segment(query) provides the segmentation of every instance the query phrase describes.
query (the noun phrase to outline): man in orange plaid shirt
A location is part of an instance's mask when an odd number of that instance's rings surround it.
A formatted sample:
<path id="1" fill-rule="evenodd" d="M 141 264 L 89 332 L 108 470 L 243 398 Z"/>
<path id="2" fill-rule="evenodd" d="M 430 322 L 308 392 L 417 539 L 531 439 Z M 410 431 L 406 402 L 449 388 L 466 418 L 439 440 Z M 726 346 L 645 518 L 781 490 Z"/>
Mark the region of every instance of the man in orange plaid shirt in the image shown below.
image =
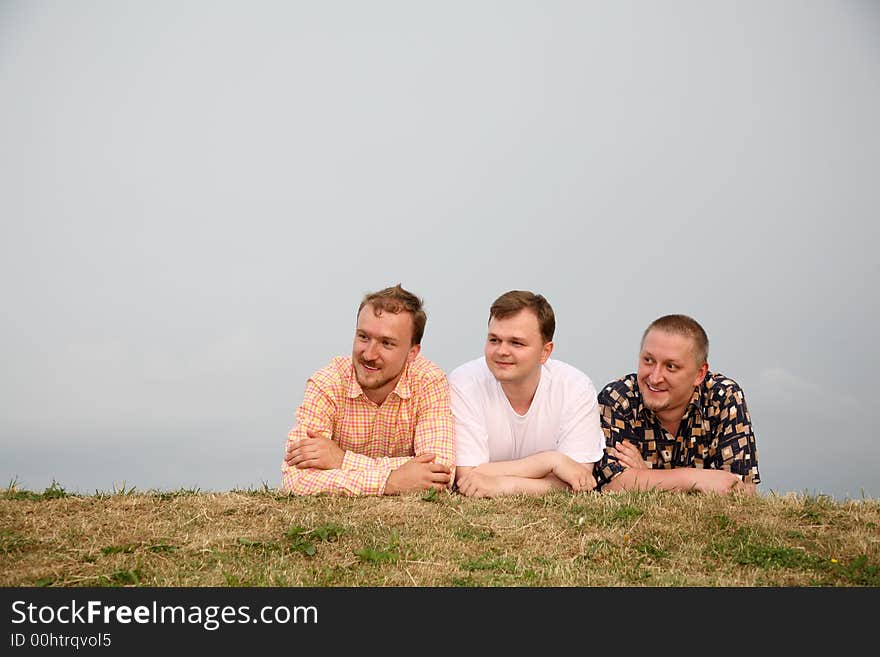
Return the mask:
<path id="1" fill-rule="evenodd" d="M 351 357 L 337 357 L 307 380 L 303 402 L 296 412 L 296 424 L 288 435 L 286 456 L 282 465 L 282 490 L 296 494 L 387 495 L 450 486 L 454 464 L 453 424 L 446 376 L 438 366 L 420 355 L 420 344 L 427 318 L 420 299 L 399 285 L 366 295 L 358 308 L 357 325 Z"/>

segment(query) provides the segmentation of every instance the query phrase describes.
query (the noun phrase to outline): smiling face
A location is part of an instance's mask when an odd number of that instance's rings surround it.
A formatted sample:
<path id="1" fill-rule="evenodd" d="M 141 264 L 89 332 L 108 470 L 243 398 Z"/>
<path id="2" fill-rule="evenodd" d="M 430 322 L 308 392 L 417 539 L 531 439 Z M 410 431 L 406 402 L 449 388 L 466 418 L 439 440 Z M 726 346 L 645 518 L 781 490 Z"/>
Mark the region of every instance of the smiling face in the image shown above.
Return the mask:
<path id="1" fill-rule="evenodd" d="M 484 352 L 486 362 L 493 375 L 502 385 L 536 385 L 540 378 L 540 367 L 549 358 L 554 343 L 544 341 L 539 326 L 537 315 L 529 309 L 525 309 L 503 319 L 490 318 L 487 340 Z"/>
<path id="2" fill-rule="evenodd" d="M 686 336 L 657 329 L 653 329 L 648 332 L 643 341 L 639 359 L 637 378 L 639 389 L 645 406 L 656 413 L 662 421 L 678 422 L 683 415 L 692 397 L 694 390 L 703 380 L 708 370 L 707 362 L 697 363 L 694 352 L 694 340 Z"/>
<path id="3" fill-rule="evenodd" d="M 366 304 L 358 314 L 357 327 L 352 350 L 352 361 L 357 381 L 367 397 L 377 404 L 381 404 L 394 388 L 402 375 L 407 363 L 412 361 L 419 354 L 420 346 L 411 344 L 413 335 L 413 323 L 411 313 L 403 311 L 398 313 L 382 311 L 377 315 L 372 304 Z"/>

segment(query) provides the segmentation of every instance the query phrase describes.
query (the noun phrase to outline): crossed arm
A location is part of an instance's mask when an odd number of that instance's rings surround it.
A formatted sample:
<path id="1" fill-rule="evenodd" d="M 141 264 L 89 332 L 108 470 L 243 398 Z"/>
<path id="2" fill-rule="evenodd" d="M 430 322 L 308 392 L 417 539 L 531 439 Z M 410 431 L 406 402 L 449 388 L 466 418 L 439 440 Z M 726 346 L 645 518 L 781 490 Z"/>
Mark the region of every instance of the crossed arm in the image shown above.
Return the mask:
<path id="1" fill-rule="evenodd" d="M 641 491 L 655 489 L 679 492 L 711 492 L 724 494 L 732 492 L 755 493 L 756 489 L 755 484 L 742 481 L 737 475 L 724 470 L 691 468 L 650 469 L 636 446 L 625 439 L 613 446 L 607 448 L 608 454 L 616 458 L 625 469 L 603 487 L 603 491 L 637 490 Z"/>
<path id="2" fill-rule="evenodd" d="M 298 474 L 292 475 L 289 479 L 300 479 L 299 484 L 319 483 L 320 487 L 316 492 L 339 492 L 358 494 L 374 492 L 389 495 L 435 487 L 446 488 L 451 482 L 451 467 L 435 461 L 436 454 L 426 452 L 410 457 L 377 459 L 351 454 L 353 461 L 356 455 L 360 457 L 359 462 L 367 467 L 352 470 L 343 468 L 346 452 L 337 442 L 317 432 L 306 430 L 306 437 L 295 441 L 289 441 L 285 458 L 287 466 L 300 470 Z M 368 484 L 371 480 L 380 486 L 384 477 L 384 487 L 371 490 Z M 298 492 L 297 485 L 290 486 L 291 492 Z M 362 459 L 370 459 L 366 464 Z"/>
<path id="3" fill-rule="evenodd" d="M 334 420 L 340 413 L 336 400 L 310 379 L 307 385 L 304 401 L 297 411 L 297 423 L 288 436 L 286 453 L 282 468 L 282 490 L 298 494 L 332 493 L 346 495 L 382 495 L 449 486 L 452 480 L 452 425 L 444 379 L 436 381 L 436 390 L 430 390 L 424 404 L 418 411 L 413 440 L 414 457 L 372 457 L 349 450 L 343 439 L 334 439 Z"/>
<path id="4" fill-rule="evenodd" d="M 596 483 L 592 473 L 593 463 L 579 463 L 559 451 L 545 451 L 520 459 L 510 461 L 488 462 L 475 467 L 457 466 L 456 479 L 459 492 L 467 496 L 480 497 L 496 497 L 506 495 L 522 494 L 537 495 L 556 490 L 588 491 L 593 489 Z"/>

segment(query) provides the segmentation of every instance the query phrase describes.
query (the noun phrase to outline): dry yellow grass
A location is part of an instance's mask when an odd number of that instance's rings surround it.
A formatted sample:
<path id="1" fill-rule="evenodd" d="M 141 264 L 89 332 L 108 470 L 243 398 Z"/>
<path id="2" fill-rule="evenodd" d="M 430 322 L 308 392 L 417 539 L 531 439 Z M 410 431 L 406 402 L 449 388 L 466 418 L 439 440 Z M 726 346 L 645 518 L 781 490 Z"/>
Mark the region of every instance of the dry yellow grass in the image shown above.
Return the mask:
<path id="1" fill-rule="evenodd" d="M 0 586 L 26 586 L 410 586 L 880 586 L 880 500 L 836 502 L 826 497 L 795 496 L 730 497 L 652 493 L 553 495 L 478 501 L 442 492 L 429 501 L 420 495 L 359 499 L 284 497 L 269 491 L 216 493 L 125 493 L 92 496 L 36 495 L 9 490 L 0 501 Z"/>

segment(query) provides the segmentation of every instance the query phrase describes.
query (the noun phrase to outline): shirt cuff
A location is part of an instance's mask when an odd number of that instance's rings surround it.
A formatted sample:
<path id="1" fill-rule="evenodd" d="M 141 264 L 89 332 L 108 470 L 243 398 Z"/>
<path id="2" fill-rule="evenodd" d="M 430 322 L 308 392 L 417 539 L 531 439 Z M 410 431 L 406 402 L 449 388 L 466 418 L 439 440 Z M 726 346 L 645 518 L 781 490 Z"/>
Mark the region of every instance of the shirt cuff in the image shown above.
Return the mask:
<path id="1" fill-rule="evenodd" d="M 373 459 L 350 450 L 345 450 L 343 460 L 340 469 L 345 470 L 358 470 L 367 469 L 374 466 Z"/>
<path id="2" fill-rule="evenodd" d="M 383 466 L 377 467 L 374 459 L 346 449 L 340 469 L 341 471 L 352 471 L 359 470 L 363 475 L 363 480 L 364 494 L 384 495 L 388 478 L 394 468 Z"/>

